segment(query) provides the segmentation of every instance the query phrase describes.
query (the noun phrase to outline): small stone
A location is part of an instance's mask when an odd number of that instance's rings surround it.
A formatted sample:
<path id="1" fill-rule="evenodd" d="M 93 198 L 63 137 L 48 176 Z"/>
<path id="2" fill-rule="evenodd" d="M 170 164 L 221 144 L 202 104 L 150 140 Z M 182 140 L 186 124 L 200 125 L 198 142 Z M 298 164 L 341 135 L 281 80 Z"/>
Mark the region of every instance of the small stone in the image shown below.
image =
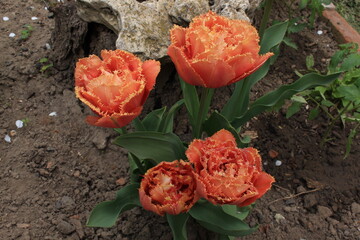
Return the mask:
<path id="1" fill-rule="evenodd" d="M 9 21 L 9 17 L 4 16 L 3 19 L 3 21 Z"/>
<path id="2" fill-rule="evenodd" d="M 120 178 L 116 180 L 116 184 L 121 186 L 125 184 L 126 183 L 126 179 L 122 177 L 123 178 Z"/>
<path id="3" fill-rule="evenodd" d="M 282 161 L 280 160 L 276 160 L 275 162 L 275 166 L 281 166 L 282 165 Z"/>
<path id="4" fill-rule="evenodd" d="M 280 154 L 276 151 L 271 149 L 268 153 L 270 157 L 274 159 L 275 158 Z"/>
<path id="5" fill-rule="evenodd" d="M 285 220 L 285 217 L 279 213 L 276 213 L 274 217 L 277 223 L 281 223 L 280 222 Z"/>
<path id="6" fill-rule="evenodd" d="M 330 217 L 333 213 L 328 207 L 318 205 L 317 207 L 318 213 L 321 216 L 319 217 L 326 218 Z"/>
<path id="7" fill-rule="evenodd" d="M 15 124 L 17 127 L 18 128 L 22 128 L 24 124 L 22 120 L 17 120 L 15 123 Z"/>
<path id="8" fill-rule="evenodd" d="M 47 50 L 50 50 L 51 48 L 50 44 L 48 43 L 46 43 L 45 46 Z"/>
<path id="9" fill-rule="evenodd" d="M 51 174 L 45 169 L 42 168 L 38 170 L 39 174 L 42 176 L 48 176 Z"/>
<path id="10" fill-rule="evenodd" d="M 9 143 L 11 143 L 11 137 L 10 136 L 6 134 L 4 138 L 5 141 Z"/>
<path id="11" fill-rule="evenodd" d="M 353 214 L 355 215 L 360 213 L 360 204 L 359 204 L 355 202 L 354 201 L 351 205 L 351 210 L 352 214 Z"/>
<path id="12" fill-rule="evenodd" d="M 317 33 L 318 35 L 322 35 L 323 33 L 323 31 L 322 30 L 318 30 Z"/>
<path id="13" fill-rule="evenodd" d="M 102 150 L 106 148 L 107 146 L 107 139 L 109 138 L 109 134 L 104 131 L 103 129 L 99 129 L 94 135 L 92 139 L 92 143 L 96 146 L 97 149 Z"/>
<path id="14" fill-rule="evenodd" d="M 299 193 L 306 192 L 306 189 L 301 185 L 297 187 L 296 192 Z"/>
<path id="15" fill-rule="evenodd" d="M 38 18 L 36 17 L 31 17 L 31 20 L 38 20 Z"/>
<path id="16" fill-rule="evenodd" d="M 63 234 L 68 235 L 75 231 L 75 227 L 71 224 L 65 221 L 61 220 L 61 222 L 60 220 L 56 227 L 59 232 Z"/>
<path id="17" fill-rule="evenodd" d="M 10 33 L 9 36 L 11 38 L 13 38 L 17 35 L 14 33 Z"/>
<path id="18" fill-rule="evenodd" d="M 79 170 L 75 170 L 73 174 L 73 176 L 78 177 L 79 177 L 81 173 L 80 172 Z"/>
<path id="19" fill-rule="evenodd" d="M 316 205 L 317 205 L 318 201 L 315 194 L 307 194 L 309 195 L 305 195 L 304 198 L 304 207 L 306 208 L 310 208 Z"/>
<path id="20" fill-rule="evenodd" d="M 51 117 L 53 117 L 57 116 L 57 112 L 52 112 L 48 115 Z"/>
<path id="21" fill-rule="evenodd" d="M 84 229 L 83 228 L 80 220 L 74 217 L 70 219 L 70 223 L 75 227 L 76 232 L 81 240 L 82 239 L 85 237 Z"/>
<path id="22" fill-rule="evenodd" d="M 17 224 L 18 229 L 19 228 L 21 228 L 25 229 L 30 227 L 30 224 L 22 223 L 21 223 Z"/>

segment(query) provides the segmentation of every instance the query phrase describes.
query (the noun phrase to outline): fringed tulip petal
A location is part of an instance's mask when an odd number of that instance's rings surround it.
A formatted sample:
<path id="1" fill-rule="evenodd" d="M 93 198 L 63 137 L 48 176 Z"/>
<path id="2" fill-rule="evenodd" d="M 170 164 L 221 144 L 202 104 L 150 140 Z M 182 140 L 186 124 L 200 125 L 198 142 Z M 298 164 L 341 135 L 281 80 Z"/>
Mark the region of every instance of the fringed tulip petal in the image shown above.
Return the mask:
<path id="1" fill-rule="evenodd" d="M 94 111 L 99 116 L 90 116 L 86 119 L 88 123 L 95 126 L 117 128 L 122 127 L 128 124 L 141 113 L 142 107 L 155 83 L 155 80 L 160 70 L 160 63 L 153 60 L 149 60 L 144 63 L 134 55 L 128 52 L 120 50 L 109 51 L 104 49 L 101 54 L 103 60 L 94 55 L 79 60 L 76 66 L 75 73 L 75 92 L 77 97 Z"/>
<path id="2" fill-rule="evenodd" d="M 258 194 L 248 199 L 240 204 L 238 204 L 240 207 L 249 205 L 254 202 L 261 197 L 270 189 L 273 182 L 275 182 L 275 179 L 270 175 L 264 172 L 261 172 L 257 177 L 254 183 L 254 187 L 255 187 L 258 193 Z"/>
<path id="3" fill-rule="evenodd" d="M 162 162 L 156 166 L 148 170 L 142 179 L 139 191 L 140 201 L 144 209 L 155 212 L 160 215 L 164 215 L 165 213 L 175 215 L 188 211 L 195 203 L 199 198 L 199 197 L 196 191 L 196 186 L 195 177 L 192 170 L 191 163 L 177 160 L 172 162 Z"/>
<path id="4" fill-rule="evenodd" d="M 223 129 L 214 134 L 214 135 L 203 140 L 195 139 L 189 146 L 186 152 L 187 159 L 194 165 L 195 178 L 197 185 L 197 191 L 200 196 L 205 198 L 214 204 L 230 204 L 240 206 L 245 206 L 250 204 L 263 195 L 270 188 L 275 179 L 261 170 L 261 158 L 256 149 L 252 148 L 241 149 L 236 147 L 235 139 L 229 131 Z"/>
<path id="5" fill-rule="evenodd" d="M 223 86 L 228 85 L 229 82 L 235 78 L 235 74 L 233 70 L 227 63 L 222 60 L 201 60 L 191 64 L 191 65 L 196 72 L 200 75 L 202 79 L 206 79 L 206 81 L 204 87 L 211 88 L 217 88 Z"/>
<path id="6" fill-rule="evenodd" d="M 174 63 L 178 73 L 183 79 L 183 80 L 192 85 L 199 85 L 204 87 L 205 83 L 198 73 L 192 68 L 184 52 L 179 48 L 173 45 L 170 45 L 168 49 L 168 54 L 171 58 L 173 62 Z"/>
<path id="7" fill-rule="evenodd" d="M 259 37 L 257 31 L 249 22 L 241 20 L 234 20 L 223 17 L 210 11 L 207 13 L 199 16 L 193 19 L 188 28 L 182 28 L 176 25 L 170 32 L 171 44 L 168 49 L 168 54 L 174 63 L 179 74 L 184 81 L 192 85 L 214 88 L 225 86 L 236 82 L 244 78 L 252 73 L 262 65 L 271 55 L 267 54 L 263 56 L 259 55 Z"/>
<path id="8" fill-rule="evenodd" d="M 160 71 L 160 64 L 158 61 L 152 60 L 148 60 L 144 62 L 142 66 L 143 72 L 143 74 L 146 80 L 146 91 L 150 92 L 153 88 L 155 84 L 156 78 Z"/>

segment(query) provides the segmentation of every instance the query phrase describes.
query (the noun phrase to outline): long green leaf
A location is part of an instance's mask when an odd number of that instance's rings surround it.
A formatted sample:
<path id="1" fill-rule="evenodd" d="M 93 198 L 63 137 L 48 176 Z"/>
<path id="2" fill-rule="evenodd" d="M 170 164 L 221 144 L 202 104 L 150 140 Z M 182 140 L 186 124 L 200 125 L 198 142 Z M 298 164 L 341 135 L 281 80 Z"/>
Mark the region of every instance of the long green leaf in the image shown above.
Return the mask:
<path id="1" fill-rule="evenodd" d="M 87 222 L 87 226 L 92 227 L 112 227 L 115 223 L 119 215 L 123 212 L 137 206 L 141 206 L 139 200 L 139 194 L 138 192 L 139 184 L 131 184 L 124 187 L 117 192 L 115 200 L 103 202 L 99 204 L 93 209 Z"/>
<path id="2" fill-rule="evenodd" d="M 273 25 L 266 29 L 260 44 L 261 46 L 260 50 L 260 54 L 263 54 L 268 52 L 275 46 L 279 44 L 283 41 L 285 35 L 288 27 L 288 21 L 284 21 L 286 22 L 281 22 Z"/>
<path id="3" fill-rule="evenodd" d="M 167 220 L 171 228 L 173 235 L 174 240 L 187 240 L 187 237 L 186 224 L 189 217 L 189 214 L 187 213 L 181 213 L 183 214 L 174 215 L 166 214 Z"/>
<path id="4" fill-rule="evenodd" d="M 163 117 L 166 111 L 166 107 L 162 107 L 164 108 L 154 110 L 148 114 L 147 115 L 142 121 L 143 126 L 144 126 L 147 131 L 158 131 L 159 129 L 159 127 L 163 119 Z"/>
<path id="5" fill-rule="evenodd" d="M 268 60 L 264 65 L 260 67 L 257 71 L 245 79 L 240 81 L 235 84 L 235 89 L 231 97 L 222 110 L 221 113 L 224 116 L 230 121 L 240 116 L 247 110 L 249 101 L 249 95 L 251 87 L 257 82 L 267 75 L 268 70 L 269 72 L 270 63 Z"/>
<path id="6" fill-rule="evenodd" d="M 224 212 L 220 206 L 216 206 L 206 201 L 207 202 L 199 202 L 194 205 L 189 212 L 192 217 L 198 221 L 201 225 L 210 230 L 224 235 L 235 236 L 243 236 L 251 233 L 257 229 L 255 228 L 250 228 L 246 223 L 239 219 Z"/>
<path id="7" fill-rule="evenodd" d="M 136 132 L 125 134 L 120 136 L 115 139 L 114 143 L 126 149 L 141 159 L 152 159 L 158 163 L 162 161 L 172 161 L 178 159 L 185 159 L 185 149 L 179 137 L 172 133 L 146 132 Z"/>
<path id="8" fill-rule="evenodd" d="M 261 97 L 254 102 L 246 113 L 242 116 L 235 119 L 231 124 L 236 128 L 238 128 L 248 121 L 253 117 L 271 108 L 280 102 L 290 98 L 293 95 L 297 93 L 316 86 L 328 84 L 339 77 L 340 73 L 337 73 L 325 76 L 319 74 L 313 73 L 305 75 L 293 83 L 288 85 L 284 85 L 277 89 Z"/>
<path id="9" fill-rule="evenodd" d="M 174 104 L 166 114 L 166 117 L 163 118 L 163 120 L 160 125 L 159 130 L 161 132 L 165 133 L 169 133 L 173 131 L 173 127 L 174 117 L 175 114 L 184 103 L 185 102 L 184 99 L 181 99 Z"/>
<path id="10" fill-rule="evenodd" d="M 250 212 L 252 208 L 252 205 L 247 206 L 243 207 L 238 207 L 234 205 L 229 205 L 225 204 L 221 206 L 224 212 L 241 220 L 243 220 L 247 217 Z"/>
<path id="11" fill-rule="evenodd" d="M 235 89 L 231 97 L 222 110 L 221 113 L 224 116 L 231 122 L 237 117 L 243 115 L 248 108 L 250 90 L 254 84 L 262 79 L 268 73 L 271 63 L 270 59 L 265 63 L 255 72 L 249 76 L 245 79 L 240 81 L 235 84 Z M 261 48 L 260 53 L 262 54 L 270 51 L 274 47 L 278 45 L 282 42 L 286 32 L 288 26 L 288 22 L 282 22 L 274 25 L 270 27 L 266 30 L 262 39 Z"/>

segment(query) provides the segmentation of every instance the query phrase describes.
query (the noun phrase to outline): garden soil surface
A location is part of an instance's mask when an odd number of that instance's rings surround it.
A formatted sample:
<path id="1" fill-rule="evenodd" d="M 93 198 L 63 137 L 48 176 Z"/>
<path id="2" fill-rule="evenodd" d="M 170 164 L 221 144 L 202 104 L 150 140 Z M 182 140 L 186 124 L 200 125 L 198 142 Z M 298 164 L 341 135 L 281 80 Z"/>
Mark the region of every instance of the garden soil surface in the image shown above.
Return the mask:
<path id="1" fill-rule="evenodd" d="M 73 70 L 76 59 L 92 53 L 98 54 L 101 48 L 114 49 L 115 35 L 101 25 L 84 23 L 75 17 L 71 6 L 54 5 L 51 12 L 45 8 L 44 1 L 10 0 L 1 0 L 0 19 L 0 170 L 0 239 L 8 240 L 93 239 L 134 239 L 138 240 L 153 239 L 171 239 L 171 232 L 164 218 L 138 208 L 121 214 L 115 227 L 107 229 L 85 227 L 90 212 L 98 202 L 114 199 L 116 191 L 128 184 L 128 166 L 126 152 L 112 143 L 117 134 L 113 130 L 90 126 L 83 121 L 92 112 L 76 98 L 73 89 Z M 251 145 L 259 149 L 263 159 L 263 169 L 276 178 L 276 182 L 270 191 L 256 203 L 256 207 L 246 221 L 252 226 L 259 224 L 259 230 L 243 239 L 313 240 L 318 239 L 360 239 L 360 154 L 359 135 L 355 138 L 349 157 L 343 160 L 346 139 L 350 126 L 344 128 L 338 123 L 332 132 L 332 140 L 319 147 L 327 125 L 327 118 L 323 116 L 309 122 L 306 109 L 286 120 L 285 107 L 278 112 L 263 114 L 250 122 L 246 127 L 247 134 L 253 137 Z M 298 45 L 298 50 L 283 46 L 281 55 L 267 77 L 253 88 L 252 97 L 257 97 L 285 83 L 291 83 L 296 79 L 295 70 L 305 73 L 305 57 L 310 54 L 314 55 L 317 69 L 323 69 L 337 48 L 329 26 L 320 19 L 314 29 L 308 29 L 292 37 Z M 172 104 L 181 97 L 178 83 L 174 78 L 174 70 L 171 64 L 165 63 L 155 89 L 146 104 L 144 114 L 154 108 Z M 190 141 L 185 109 L 181 109 L 174 128 L 184 141 Z M 189 239 L 215 239 L 215 235 L 202 229 L 193 222 L 188 223 Z M 215 108 L 220 107 L 229 97 L 231 86 L 217 90 L 213 104 Z M 27 119 L 23 128 L 17 128 L 15 121 Z M 11 142 L 5 141 L 6 134 L 11 138 Z M 16 37 L 9 37 L 9 33 L 15 33 Z M 322 35 L 317 34 L 317 30 L 322 30 Z M 51 63 L 55 66 L 46 68 Z M 2 19 L 8 17 L 8 22 Z"/>

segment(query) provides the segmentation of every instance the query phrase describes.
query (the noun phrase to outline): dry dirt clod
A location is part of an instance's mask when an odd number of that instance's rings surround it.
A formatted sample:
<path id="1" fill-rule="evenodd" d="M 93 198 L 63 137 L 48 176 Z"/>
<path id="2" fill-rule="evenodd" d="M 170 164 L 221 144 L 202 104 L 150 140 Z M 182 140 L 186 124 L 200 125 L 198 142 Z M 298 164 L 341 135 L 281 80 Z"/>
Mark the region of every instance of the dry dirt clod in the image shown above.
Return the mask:
<path id="1" fill-rule="evenodd" d="M 65 221 L 61 220 L 60 220 L 56 227 L 59 232 L 63 234 L 68 235 L 75 231 L 76 230 L 74 226 L 71 224 Z"/>
<path id="2" fill-rule="evenodd" d="M 353 214 L 355 215 L 360 213 L 360 204 L 359 204 L 355 202 L 354 201 L 351 205 L 351 210 L 352 214 Z"/>

